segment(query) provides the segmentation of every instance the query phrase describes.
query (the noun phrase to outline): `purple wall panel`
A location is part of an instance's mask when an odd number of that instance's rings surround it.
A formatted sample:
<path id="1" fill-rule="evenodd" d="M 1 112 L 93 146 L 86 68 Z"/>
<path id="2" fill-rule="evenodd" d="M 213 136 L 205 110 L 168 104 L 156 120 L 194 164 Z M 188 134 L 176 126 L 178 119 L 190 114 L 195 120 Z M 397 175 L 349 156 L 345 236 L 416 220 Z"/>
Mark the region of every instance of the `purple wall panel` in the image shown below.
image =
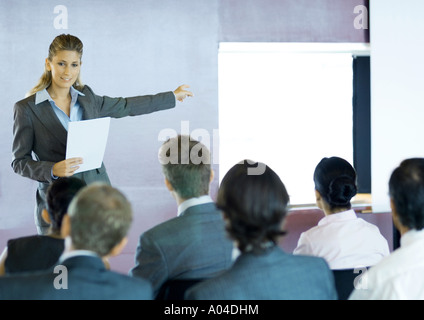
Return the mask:
<path id="1" fill-rule="evenodd" d="M 368 8 L 368 0 L 323 0 L 319 1 L 313 0 L 223 0 L 219 6 L 220 28 L 219 39 L 224 42 L 369 42 L 369 29 L 355 29 L 353 20 L 358 15 L 354 13 L 354 8 L 359 5 L 364 5 Z"/>

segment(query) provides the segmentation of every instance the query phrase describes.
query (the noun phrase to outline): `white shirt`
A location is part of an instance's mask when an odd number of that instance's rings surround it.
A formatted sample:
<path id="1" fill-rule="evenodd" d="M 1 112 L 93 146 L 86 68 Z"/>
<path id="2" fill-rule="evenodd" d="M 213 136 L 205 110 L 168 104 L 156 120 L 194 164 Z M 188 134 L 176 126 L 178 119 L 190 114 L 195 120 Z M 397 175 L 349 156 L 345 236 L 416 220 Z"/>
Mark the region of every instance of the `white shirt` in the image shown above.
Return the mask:
<path id="1" fill-rule="evenodd" d="M 60 262 L 66 261 L 65 260 L 75 256 L 87 256 L 100 257 L 95 252 L 87 250 L 74 250 L 69 252 L 65 252 L 60 256 L 59 261 Z"/>
<path id="2" fill-rule="evenodd" d="M 417 231 L 415 230 L 410 230 L 402 236 L 400 242 L 402 245 L 389 256 L 385 258 L 362 276 L 355 289 L 349 298 L 351 300 L 369 300 L 373 299 L 384 300 L 420 300 L 424 299 L 424 230 Z"/>
<path id="3" fill-rule="evenodd" d="M 178 208 L 177 216 L 179 216 L 186 210 L 190 207 L 192 206 L 209 203 L 212 203 L 213 201 L 209 195 L 206 195 L 195 198 L 193 198 L 186 200 L 179 205 Z"/>
<path id="4" fill-rule="evenodd" d="M 384 257 L 390 254 L 388 243 L 379 231 L 378 227 L 362 219 L 357 217 L 353 209 L 346 211 L 329 215 L 320 220 L 318 225 L 301 234 L 299 239 L 298 244 L 293 253 L 298 254 L 317 256 L 325 259 L 332 270 L 341 269 L 359 268 L 372 266 L 379 262 Z"/>
<path id="5" fill-rule="evenodd" d="M 71 258 L 71 257 L 84 255 L 85 256 L 92 256 L 99 257 L 95 252 L 87 250 L 73 250 L 71 249 L 72 243 L 70 236 L 67 236 L 64 241 L 65 241 L 65 248 L 62 254 L 59 258 L 59 263 L 61 263 L 67 259 Z"/>

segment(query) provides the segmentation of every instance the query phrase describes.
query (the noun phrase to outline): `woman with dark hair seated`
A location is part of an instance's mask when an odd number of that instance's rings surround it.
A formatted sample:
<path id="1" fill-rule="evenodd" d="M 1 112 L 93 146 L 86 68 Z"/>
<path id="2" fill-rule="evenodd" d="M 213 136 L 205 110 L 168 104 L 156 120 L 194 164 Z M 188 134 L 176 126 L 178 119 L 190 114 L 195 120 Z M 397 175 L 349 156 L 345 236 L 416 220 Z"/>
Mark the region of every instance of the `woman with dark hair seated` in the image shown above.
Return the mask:
<path id="1" fill-rule="evenodd" d="M 77 192 L 81 189 L 86 186 L 86 183 L 80 179 L 75 177 L 65 177 L 54 181 L 48 188 L 47 193 L 47 209 L 43 210 L 42 215 L 43 219 L 50 225 L 49 232 L 45 235 L 32 235 L 8 240 L 7 246 L 2 253 L 0 260 L 0 275 L 5 274 L 10 274 L 47 269 L 57 262 L 64 249 L 64 240 L 61 235 L 61 226 L 63 217 L 67 212 L 69 204 Z"/>
<path id="2" fill-rule="evenodd" d="M 338 157 L 322 158 L 315 169 L 314 176 L 316 202 L 318 207 L 324 211 L 325 217 L 320 220 L 318 225 L 301 234 L 294 254 L 312 255 L 325 258 L 332 270 L 368 267 L 376 264 L 385 256 L 389 255 L 389 248 L 387 240 L 381 234 L 377 226 L 357 217 L 351 205 L 351 199 L 357 194 L 356 171 L 348 161 Z"/>
<path id="3" fill-rule="evenodd" d="M 254 163 L 248 160 L 244 160 L 231 168 L 222 180 L 218 193 L 217 205 L 221 210 L 225 219 L 227 232 L 240 252 L 231 268 L 214 278 L 206 280 L 191 288 L 186 294 L 186 299 L 209 300 L 252 300 L 313 299 L 317 300 L 328 299 L 337 299 L 333 276 L 324 259 L 315 257 L 297 256 L 283 252 L 277 244 L 279 237 L 284 234 L 282 230 L 282 225 L 288 210 L 289 196 L 283 183 L 275 172 L 263 163 Z"/>

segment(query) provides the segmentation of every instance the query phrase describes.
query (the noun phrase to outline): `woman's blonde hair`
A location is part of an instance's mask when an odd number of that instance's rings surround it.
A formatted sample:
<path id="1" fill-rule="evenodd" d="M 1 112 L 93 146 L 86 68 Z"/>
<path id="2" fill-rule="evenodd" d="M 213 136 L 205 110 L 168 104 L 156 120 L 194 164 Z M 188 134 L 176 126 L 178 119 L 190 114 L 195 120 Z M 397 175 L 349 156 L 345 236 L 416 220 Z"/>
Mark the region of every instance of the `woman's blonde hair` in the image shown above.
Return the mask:
<path id="1" fill-rule="evenodd" d="M 80 39 L 74 36 L 67 34 L 61 34 L 54 39 L 50 45 L 49 50 L 48 58 L 51 62 L 53 58 L 59 51 L 65 50 L 72 51 L 76 51 L 80 56 L 80 61 L 83 53 L 83 44 Z M 47 70 L 46 66 L 43 74 L 39 80 L 36 86 L 29 91 L 26 96 L 29 96 L 48 87 L 51 83 L 52 79 L 51 72 Z M 78 90 L 82 90 L 83 85 L 80 79 L 80 74 L 77 79 L 73 85 L 74 88 Z"/>

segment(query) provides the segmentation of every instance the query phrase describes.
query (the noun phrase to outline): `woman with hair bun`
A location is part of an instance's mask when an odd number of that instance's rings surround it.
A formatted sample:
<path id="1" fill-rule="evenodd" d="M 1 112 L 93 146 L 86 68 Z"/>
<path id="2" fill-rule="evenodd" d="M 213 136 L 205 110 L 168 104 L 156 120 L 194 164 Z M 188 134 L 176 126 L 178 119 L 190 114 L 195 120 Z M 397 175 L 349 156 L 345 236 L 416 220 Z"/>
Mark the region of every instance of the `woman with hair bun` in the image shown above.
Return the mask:
<path id="1" fill-rule="evenodd" d="M 356 172 L 349 162 L 339 157 L 322 158 L 315 169 L 314 178 L 316 201 L 317 206 L 324 212 L 325 217 L 319 221 L 318 225 L 301 234 L 294 254 L 303 254 L 324 257 L 332 270 L 366 267 L 372 266 L 378 262 L 385 256 L 389 255 L 389 248 L 387 240 L 382 236 L 377 226 L 357 217 L 351 206 L 351 199 L 357 194 Z"/>

